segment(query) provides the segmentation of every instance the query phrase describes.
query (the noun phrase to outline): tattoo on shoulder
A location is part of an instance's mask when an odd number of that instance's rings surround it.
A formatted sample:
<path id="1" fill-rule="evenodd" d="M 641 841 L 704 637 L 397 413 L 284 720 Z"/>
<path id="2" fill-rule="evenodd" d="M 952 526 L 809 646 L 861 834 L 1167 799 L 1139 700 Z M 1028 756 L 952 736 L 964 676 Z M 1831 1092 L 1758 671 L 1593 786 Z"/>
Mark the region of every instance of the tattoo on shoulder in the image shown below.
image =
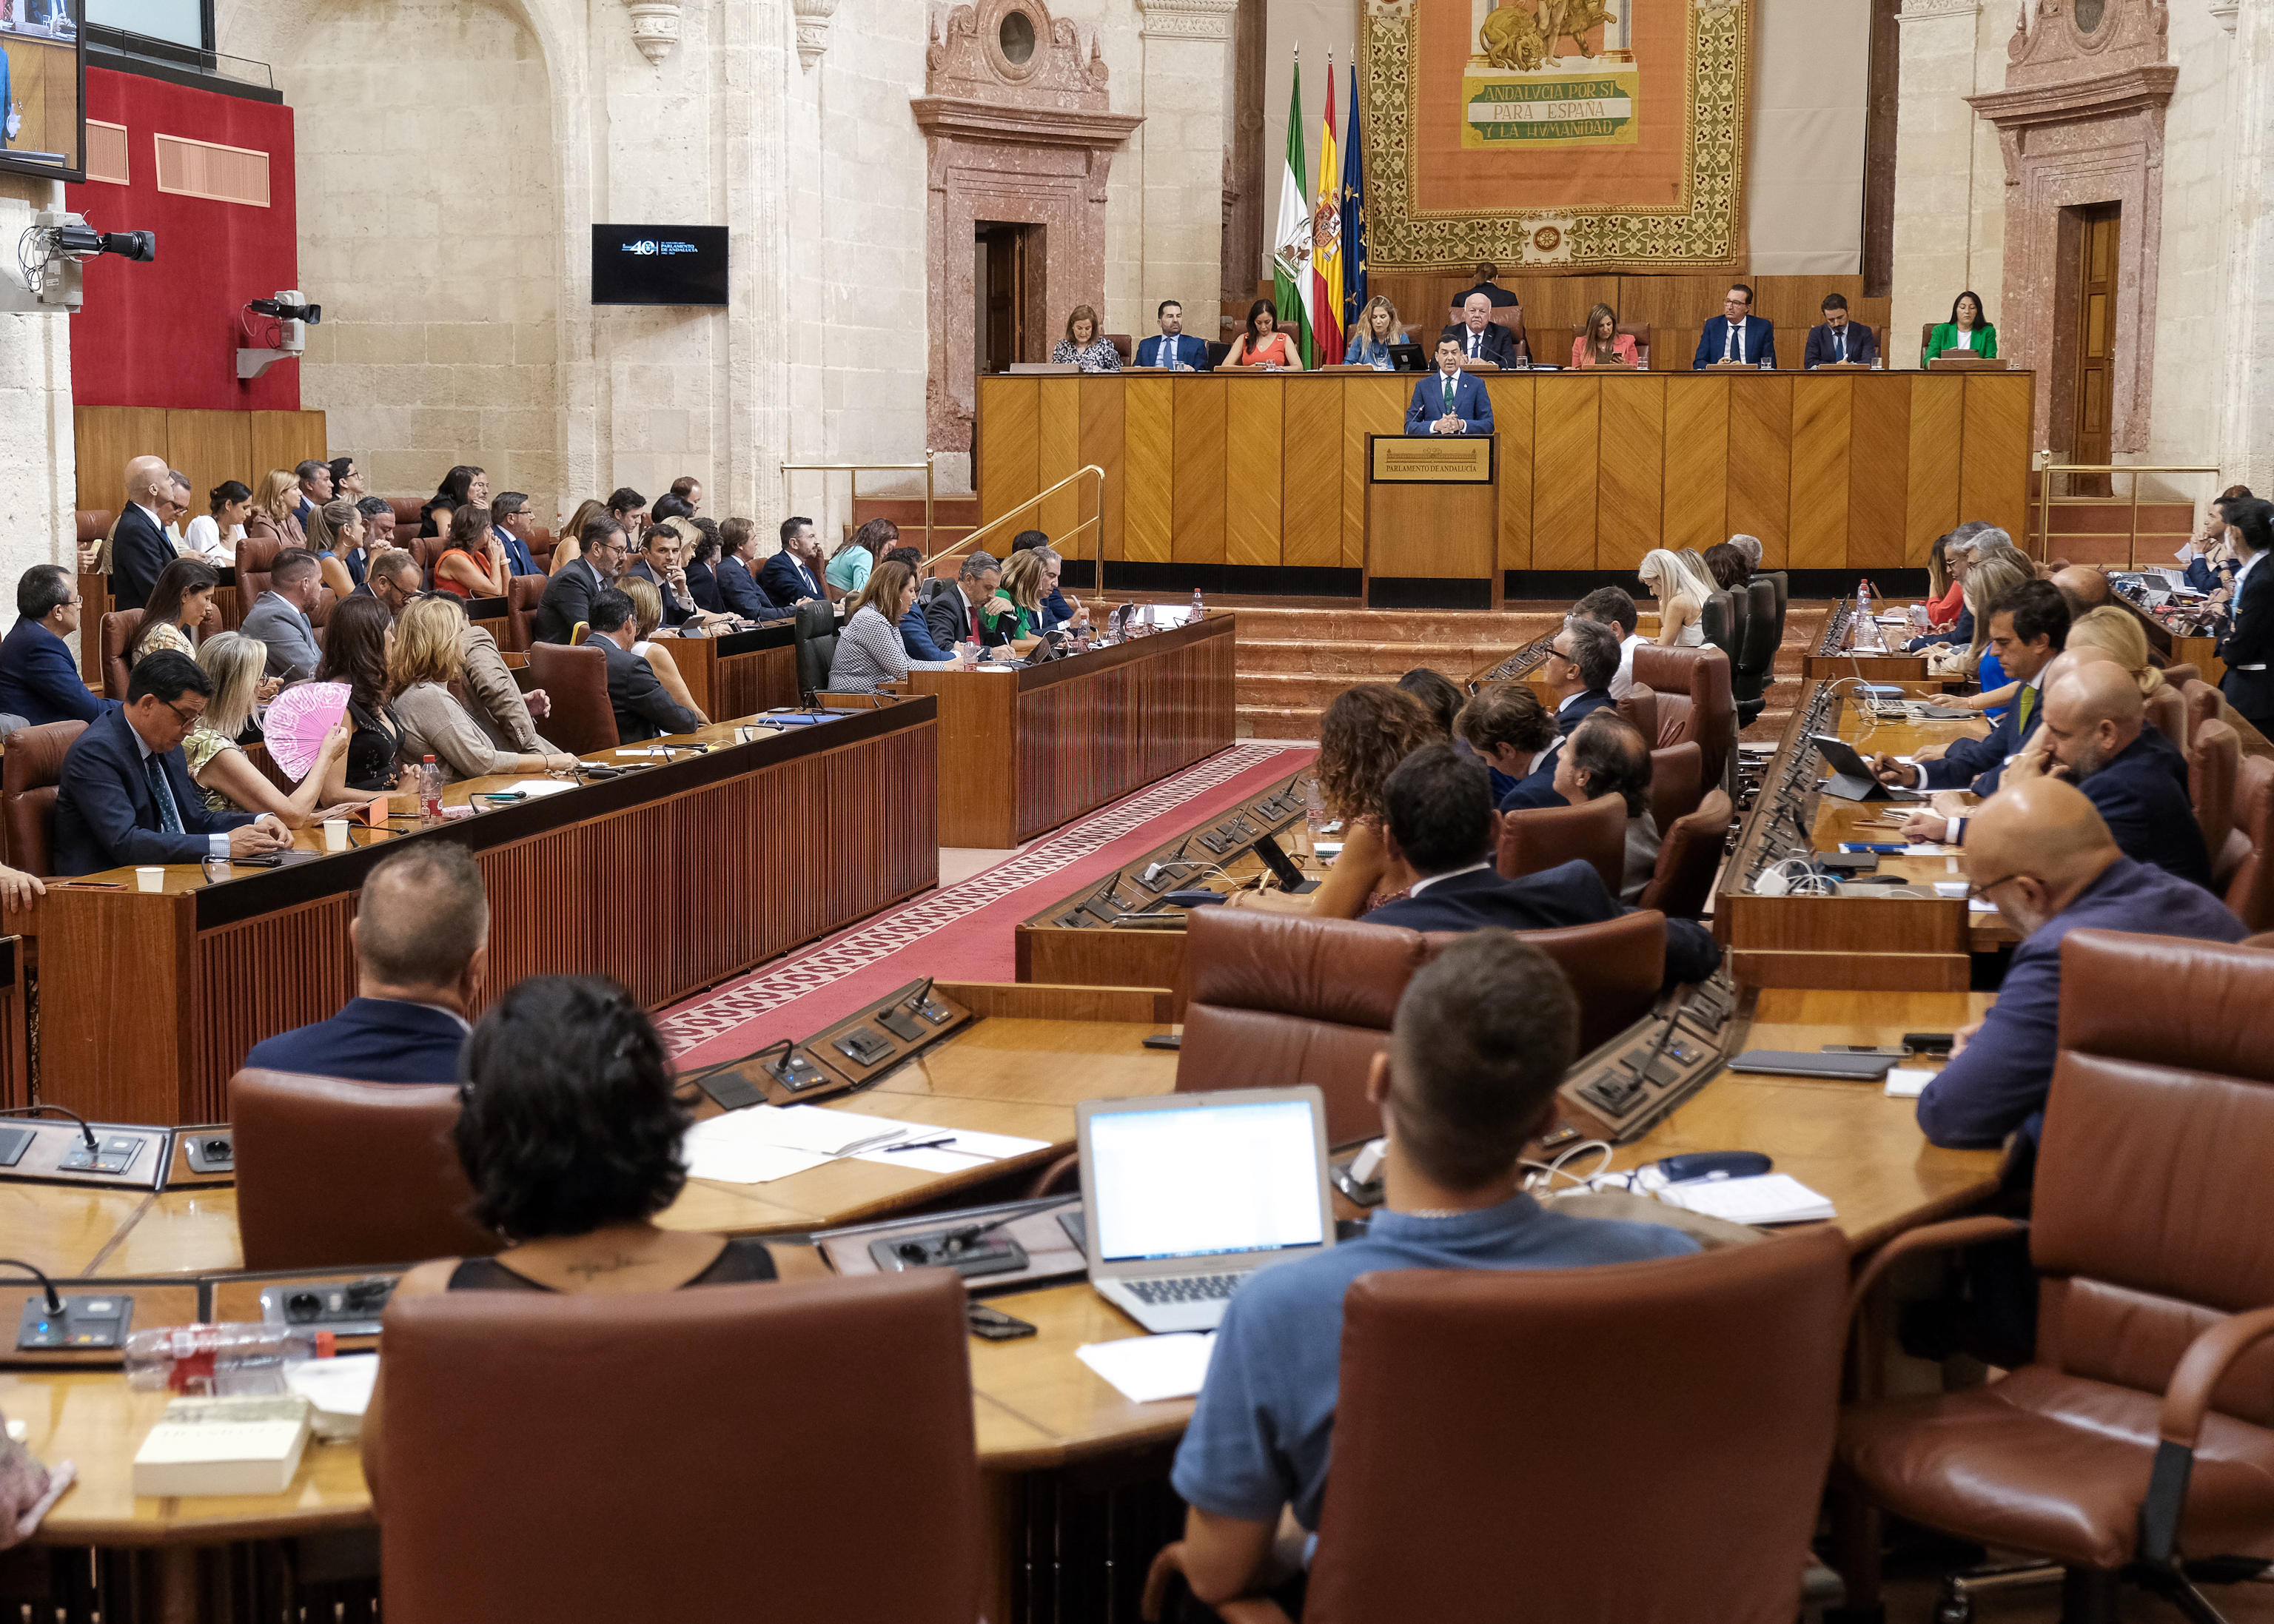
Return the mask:
<path id="1" fill-rule="evenodd" d="M 579 1262 L 569 1266 L 565 1272 L 588 1281 L 598 1276 L 642 1266 L 644 1260 L 619 1252 L 607 1259 Z"/>

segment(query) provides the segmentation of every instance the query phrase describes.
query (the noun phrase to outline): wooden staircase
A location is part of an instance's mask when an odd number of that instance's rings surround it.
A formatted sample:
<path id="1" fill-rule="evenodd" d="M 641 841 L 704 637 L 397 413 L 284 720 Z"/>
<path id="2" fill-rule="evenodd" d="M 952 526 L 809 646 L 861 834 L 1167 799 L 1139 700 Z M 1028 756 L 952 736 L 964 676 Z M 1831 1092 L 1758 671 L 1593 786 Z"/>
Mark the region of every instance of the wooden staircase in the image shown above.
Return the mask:
<path id="1" fill-rule="evenodd" d="M 1303 741 L 1316 740 L 1321 712 L 1345 688 L 1366 681 L 1392 682 L 1417 666 L 1435 669 L 1457 684 L 1558 626 L 1560 613 L 1505 613 L 1408 612 L 1254 607 L 1244 602 L 1237 604 L 1237 732 L 1242 737 Z"/>
<path id="2" fill-rule="evenodd" d="M 2187 501 L 2142 501 L 2138 504 L 2136 553 L 2133 540 L 2134 508 L 2129 498 L 2054 497 L 2051 504 L 2044 557 L 2067 560 L 2071 563 L 2123 567 L 2135 561 L 2142 568 L 2172 568 L 2174 553 L 2194 534 L 2195 507 Z M 2037 510 L 2031 507 L 2029 536 L 2014 538 L 2025 547 L 2034 541 Z"/>

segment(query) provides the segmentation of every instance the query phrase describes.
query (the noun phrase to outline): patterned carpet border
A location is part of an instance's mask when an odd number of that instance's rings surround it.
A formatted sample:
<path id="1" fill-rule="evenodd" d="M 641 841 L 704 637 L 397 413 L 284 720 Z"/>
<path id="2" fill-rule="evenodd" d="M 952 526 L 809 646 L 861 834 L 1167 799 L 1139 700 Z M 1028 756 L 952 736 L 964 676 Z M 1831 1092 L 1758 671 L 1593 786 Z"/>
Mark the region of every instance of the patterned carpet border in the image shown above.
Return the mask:
<path id="1" fill-rule="evenodd" d="M 758 972 L 747 980 L 659 1021 L 662 1034 L 674 1055 L 682 1055 L 756 1017 L 870 966 L 1081 860 L 1231 778 L 1264 764 L 1285 747 L 1241 744 L 1035 842 L 1029 848 L 957 884 L 939 889 Z"/>

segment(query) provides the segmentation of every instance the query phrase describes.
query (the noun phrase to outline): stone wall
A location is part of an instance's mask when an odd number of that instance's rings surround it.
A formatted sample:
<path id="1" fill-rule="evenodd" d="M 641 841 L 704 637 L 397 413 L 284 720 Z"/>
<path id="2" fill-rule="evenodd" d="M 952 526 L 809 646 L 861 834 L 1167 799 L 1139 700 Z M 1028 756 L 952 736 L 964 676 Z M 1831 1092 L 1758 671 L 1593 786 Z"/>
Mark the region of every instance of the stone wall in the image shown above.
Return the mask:
<path id="1" fill-rule="evenodd" d="M 0 314 L 0 583 L 6 583 L 6 617 L 13 620 L 13 583 L 26 568 L 41 562 L 72 563 L 75 545 L 76 482 L 68 321 L 80 319 L 55 314 Z M 62 186 L 27 177 L 0 175 L 0 240 L 14 244 L 39 209 L 62 207 Z"/>

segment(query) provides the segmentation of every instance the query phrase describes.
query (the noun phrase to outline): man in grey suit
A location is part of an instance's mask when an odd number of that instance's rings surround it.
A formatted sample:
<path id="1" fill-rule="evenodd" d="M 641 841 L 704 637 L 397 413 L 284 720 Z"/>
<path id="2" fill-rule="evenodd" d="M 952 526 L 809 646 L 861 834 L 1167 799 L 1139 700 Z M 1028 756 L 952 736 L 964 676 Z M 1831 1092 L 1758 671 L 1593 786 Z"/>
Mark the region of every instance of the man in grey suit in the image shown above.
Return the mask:
<path id="1" fill-rule="evenodd" d="M 630 598 L 612 587 L 600 592 L 592 601 L 587 619 L 591 632 L 591 643 L 600 648 L 606 660 L 608 686 L 621 743 L 630 744 L 660 736 L 690 733 L 705 726 L 703 718 L 676 704 L 646 660 L 631 650 L 636 635 Z"/>
<path id="2" fill-rule="evenodd" d="M 277 555 L 270 571 L 270 586 L 245 617 L 240 631 L 267 646 L 267 673 L 290 682 L 312 678 L 321 658 L 308 616 L 323 591 L 319 561 L 312 551 L 289 547 Z"/>

